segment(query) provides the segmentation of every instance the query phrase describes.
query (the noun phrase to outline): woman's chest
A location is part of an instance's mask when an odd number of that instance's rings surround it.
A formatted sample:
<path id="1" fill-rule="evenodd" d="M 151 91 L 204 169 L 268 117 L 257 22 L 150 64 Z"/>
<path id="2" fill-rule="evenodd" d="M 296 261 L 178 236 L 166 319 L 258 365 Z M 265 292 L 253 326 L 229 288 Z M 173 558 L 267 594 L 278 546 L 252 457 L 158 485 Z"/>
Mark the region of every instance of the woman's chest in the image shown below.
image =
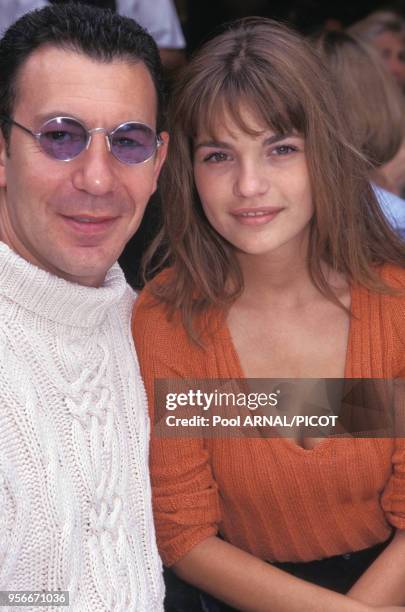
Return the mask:
<path id="1" fill-rule="evenodd" d="M 263 505 L 281 504 L 287 506 L 301 503 L 302 499 L 312 499 L 314 504 L 321 495 L 327 497 L 330 501 L 343 507 L 351 500 L 351 503 L 359 503 L 381 494 L 392 470 L 393 439 L 324 439 L 322 443 L 313 450 L 305 450 L 285 439 L 240 438 L 231 440 L 212 440 L 208 443 L 212 446 L 210 454 L 213 473 L 223 498 L 233 503 L 243 502 L 254 505 Z"/>
<path id="2" fill-rule="evenodd" d="M 349 336 L 349 315 L 342 309 L 336 309 L 316 317 L 293 317 L 279 313 L 273 316 L 256 317 L 237 312 L 231 313 L 228 322 L 231 337 L 245 377 L 252 378 L 344 378 Z"/>

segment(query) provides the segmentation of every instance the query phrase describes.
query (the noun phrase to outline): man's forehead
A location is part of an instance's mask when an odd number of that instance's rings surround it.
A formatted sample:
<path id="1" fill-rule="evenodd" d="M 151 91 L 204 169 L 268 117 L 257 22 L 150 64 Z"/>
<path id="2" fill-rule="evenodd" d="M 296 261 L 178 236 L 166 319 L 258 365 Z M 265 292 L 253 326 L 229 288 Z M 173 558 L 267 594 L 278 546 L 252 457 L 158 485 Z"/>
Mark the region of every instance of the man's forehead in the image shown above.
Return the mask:
<path id="1" fill-rule="evenodd" d="M 118 115 L 131 111 L 136 114 L 126 118 L 141 120 L 148 123 L 155 123 L 157 98 L 153 80 L 145 64 L 140 60 L 130 60 L 126 58 L 118 58 L 108 62 L 101 61 L 72 49 L 65 49 L 49 45 L 44 45 L 32 53 L 21 67 L 16 80 L 16 97 L 14 109 L 21 108 L 26 114 L 29 108 L 32 114 L 51 114 L 59 109 L 79 115 L 83 113 L 87 115 L 103 111 L 103 106 L 111 112 Z"/>

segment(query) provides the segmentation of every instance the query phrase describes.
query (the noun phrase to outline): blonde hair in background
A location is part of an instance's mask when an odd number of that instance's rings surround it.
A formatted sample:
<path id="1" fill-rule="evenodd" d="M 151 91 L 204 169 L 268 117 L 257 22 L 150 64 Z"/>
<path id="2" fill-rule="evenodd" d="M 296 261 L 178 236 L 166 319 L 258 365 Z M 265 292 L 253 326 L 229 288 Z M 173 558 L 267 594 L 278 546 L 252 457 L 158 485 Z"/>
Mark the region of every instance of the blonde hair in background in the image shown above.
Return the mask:
<path id="1" fill-rule="evenodd" d="M 325 32 L 317 42 L 317 46 L 330 72 L 341 110 L 345 117 L 354 143 L 364 155 L 372 168 L 378 168 L 392 159 L 400 148 L 404 135 L 404 100 L 402 94 L 393 77 L 388 72 L 379 54 L 371 45 L 344 32 Z"/>
<path id="2" fill-rule="evenodd" d="M 391 11 L 375 11 L 363 19 L 355 23 L 346 30 L 351 35 L 366 41 L 371 41 L 376 37 L 386 32 L 390 32 L 402 35 L 405 37 L 405 20 L 396 13 Z"/>

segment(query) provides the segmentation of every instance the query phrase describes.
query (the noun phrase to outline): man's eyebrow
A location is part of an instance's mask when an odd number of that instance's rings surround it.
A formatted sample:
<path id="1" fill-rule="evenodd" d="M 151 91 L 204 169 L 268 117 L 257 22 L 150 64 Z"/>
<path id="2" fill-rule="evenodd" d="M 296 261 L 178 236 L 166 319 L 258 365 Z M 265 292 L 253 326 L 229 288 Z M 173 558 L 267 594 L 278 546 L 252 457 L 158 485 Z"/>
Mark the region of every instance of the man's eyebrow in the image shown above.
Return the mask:
<path id="1" fill-rule="evenodd" d="M 61 111 L 57 109 L 50 112 L 40 113 L 34 116 L 34 121 L 38 124 L 42 124 L 52 119 L 59 117 L 66 117 L 74 119 L 78 119 L 74 113 L 68 113 L 65 111 Z"/>
<path id="2" fill-rule="evenodd" d="M 195 146 L 195 150 L 203 147 L 214 148 L 219 148 L 230 149 L 233 147 L 224 141 L 212 140 L 208 140 L 206 141 L 198 142 Z M 266 146 L 270 145 L 290 137 L 299 135 L 293 132 L 289 132 L 287 133 L 277 133 L 264 139 L 262 145 Z"/>

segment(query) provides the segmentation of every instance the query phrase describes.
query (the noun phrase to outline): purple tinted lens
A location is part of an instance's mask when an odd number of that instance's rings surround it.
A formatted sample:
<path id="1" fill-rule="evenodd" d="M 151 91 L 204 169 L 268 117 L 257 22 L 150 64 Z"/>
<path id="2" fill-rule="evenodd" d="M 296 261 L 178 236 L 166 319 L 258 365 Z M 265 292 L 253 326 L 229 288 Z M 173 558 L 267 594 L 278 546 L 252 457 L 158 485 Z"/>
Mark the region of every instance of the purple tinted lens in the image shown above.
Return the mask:
<path id="1" fill-rule="evenodd" d="M 157 143 L 156 134 L 150 127 L 142 124 L 129 122 L 116 129 L 110 136 L 111 150 L 114 156 L 120 161 L 127 164 L 135 164 L 144 162 L 151 158 L 155 152 Z"/>
<path id="2" fill-rule="evenodd" d="M 66 118 L 55 118 L 48 122 L 42 127 L 41 134 L 39 141 L 44 151 L 50 156 L 59 160 L 68 160 L 72 159 L 85 149 L 87 142 L 88 135 L 84 127 L 77 120 Z"/>

